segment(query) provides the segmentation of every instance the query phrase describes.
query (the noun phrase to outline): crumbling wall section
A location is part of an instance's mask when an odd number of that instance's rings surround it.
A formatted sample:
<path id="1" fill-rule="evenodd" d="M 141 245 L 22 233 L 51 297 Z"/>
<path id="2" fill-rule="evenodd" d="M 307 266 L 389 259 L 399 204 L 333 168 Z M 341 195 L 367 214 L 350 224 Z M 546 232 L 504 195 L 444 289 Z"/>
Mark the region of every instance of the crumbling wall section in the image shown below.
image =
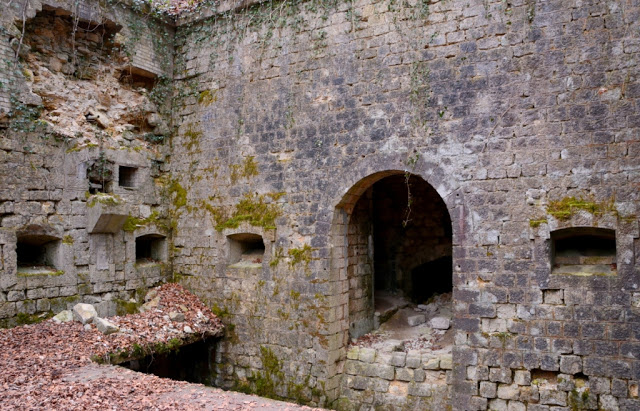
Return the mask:
<path id="1" fill-rule="evenodd" d="M 96 2 L 27 2 L 12 2 L 13 16 L 3 13 L 3 40 L 10 44 L 9 59 L 1 74 L 10 94 L 10 110 L 0 121 L 0 140 L 2 185 L 0 189 L 0 246 L 2 253 L 0 272 L 0 324 L 5 325 L 38 321 L 81 301 L 96 304 L 102 316 L 125 313 L 135 307 L 147 287 L 166 280 L 170 275 L 169 246 L 170 218 L 164 206 L 167 182 L 166 171 L 167 147 L 164 143 L 170 136 L 171 84 L 159 77 L 171 72 L 170 60 L 152 76 L 131 76 L 135 65 L 131 58 L 136 44 L 124 38 L 126 22 L 142 16 L 127 8 L 104 8 Z M 171 45 L 159 30 L 172 37 L 172 27 L 154 21 L 140 28 L 140 34 Z M 150 233 L 156 237 L 154 260 L 137 250 L 136 238 Z"/>

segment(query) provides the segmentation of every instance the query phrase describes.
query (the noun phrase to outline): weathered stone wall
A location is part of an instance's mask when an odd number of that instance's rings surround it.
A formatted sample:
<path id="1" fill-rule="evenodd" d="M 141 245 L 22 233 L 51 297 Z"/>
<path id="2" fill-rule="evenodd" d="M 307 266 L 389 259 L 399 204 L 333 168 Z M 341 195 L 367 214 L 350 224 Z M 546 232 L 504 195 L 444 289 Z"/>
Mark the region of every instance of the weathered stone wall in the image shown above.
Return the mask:
<path id="1" fill-rule="evenodd" d="M 13 15 L 3 13 L 2 41 L 15 47 L 3 50 L 10 64 L 3 64 L 0 77 L 11 94 L 9 115 L 0 119 L 0 268 L 0 324 L 5 325 L 34 321 L 62 310 L 80 301 L 95 303 L 102 316 L 131 311 L 147 287 L 167 279 L 170 273 L 168 216 L 163 198 L 167 191 L 166 147 L 160 143 L 169 133 L 170 88 L 164 92 L 164 100 L 159 99 L 158 89 L 145 91 L 121 73 L 137 64 L 129 62 L 136 43 L 118 33 L 126 21 L 141 17 L 129 9 L 102 9 L 95 3 L 34 2 L 12 2 Z M 136 239 L 147 234 L 164 236 L 156 241 L 153 258 L 136 251 Z M 139 30 L 145 37 L 161 37 L 162 30 L 173 33 L 171 26 L 155 23 Z M 25 26 L 22 32 L 22 11 L 25 4 Z M 165 67 L 165 74 L 171 73 L 169 58 Z M 14 57 L 18 42 L 20 46 L 19 60 Z M 129 51 L 122 49 L 128 43 Z"/>
<path id="2" fill-rule="evenodd" d="M 586 380 L 591 398 L 601 407 L 629 409 L 639 406 L 634 389 L 639 377 L 637 322 L 638 230 L 638 50 L 636 37 L 639 11 L 636 2 L 449 1 L 408 3 L 367 0 L 341 3 L 269 3 L 184 24 L 177 31 L 175 124 L 179 127 L 173 141 L 172 171 L 186 197 L 173 196 L 177 214 L 175 267 L 191 288 L 217 306 L 241 338 L 228 340 L 220 359 L 222 375 L 244 387 L 263 388 L 267 374 L 282 381 L 280 395 L 314 401 L 338 399 L 343 391 L 351 308 L 355 303 L 346 261 L 357 252 L 346 231 L 352 210 L 360 196 L 380 178 L 409 170 L 429 183 L 446 203 L 452 223 L 455 343 L 451 379 L 453 409 L 511 408 L 548 409 L 554 406 L 570 406 L 571 390 L 553 400 L 529 394 L 536 389 L 526 377 L 548 371 L 567 374 L 560 364 L 581 363 L 572 380 Z M 550 233 L 557 228 L 580 226 L 616 229 L 617 267 L 614 275 L 584 277 L 551 275 Z M 241 221 L 248 231 L 272 230 L 271 249 L 254 278 L 267 292 L 244 297 L 226 272 L 226 234 Z M 603 380 L 628 388 L 620 397 L 595 387 Z M 298 383 L 314 389 L 301 397 Z M 562 303 L 550 303 L 559 294 Z"/>
<path id="3" fill-rule="evenodd" d="M 434 355 L 417 350 L 390 352 L 368 348 L 352 346 L 347 353 L 338 408 L 349 408 L 356 404 L 361 404 L 368 408 L 382 408 L 386 407 L 400 409 L 443 410 L 449 407 L 450 402 L 452 358 L 451 354 Z"/>
<path id="4" fill-rule="evenodd" d="M 251 9 L 211 8 L 180 22 L 175 34 L 170 26 L 122 7 L 99 9 L 90 1 L 77 11 L 71 3 L 12 1 L 11 13 L 2 13 L 1 58 L 11 59 L 22 35 L 22 5 L 27 23 L 39 13 L 81 16 L 77 21 L 94 22 L 92 9 L 121 28 L 109 41 L 85 45 L 104 77 L 78 78 L 75 70 L 68 73 L 27 41 L 44 34 L 30 30 L 18 66 L 0 65 L 0 107 L 13 109 L 10 118 L 1 118 L 0 255 L 0 319 L 23 317 L 60 308 L 77 299 L 101 303 L 100 310 L 112 311 L 139 288 L 166 277 L 169 269 L 218 312 L 230 332 L 217 353 L 217 381 L 221 386 L 350 409 L 387 402 L 389 395 L 407 390 L 408 397 L 391 401 L 396 408 L 412 408 L 410 389 L 421 367 L 390 364 L 385 355 L 349 357 L 350 332 L 373 320 L 370 226 L 365 214 L 370 187 L 385 177 L 410 173 L 430 183 L 447 207 L 452 229 L 454 332 L 452 362 L 445 396 L 453 409 L 511 409 L 550 410 L 554 407 L 637 409 L 640 374 L 638 185 L 640 176 L 638 49 L 639 5 L 633 0 L 567 2 L 558 0 L 398 2 L 391 1 L 251 3 Z M 553 275 L 553 232 L 579 227 L 615 230 L 616 263 L 591 275 Z M 135 238 L 147 234 L 166 234 L 166 264 L 146 261 L 151 254 L 136 255 Z M 19 272 L 17 242 L 28 245 L 26 255 L 37 267 Z M 164 79 L 150 93 L 138 87 L 154 76 L 173 72 L 173 82 Z M 171 108 L 156 99 L 160 85 L 174 97 Z M 134 188 L 119 177 L 137 167 Z M 107 44 L 118 60 L 105 59 L 98 45 Z M 60 79 L 64 87 L 45 91 L 48 79 Z M 170 134 L 175 125 L 170 147 L 153 145 Z M 383 379 L 371 371 L 397 367 Z M 114 87 L 119 92 L 98 98 L 92 95 Z M 29 258 L 38 249 L 43 261 Z"/>

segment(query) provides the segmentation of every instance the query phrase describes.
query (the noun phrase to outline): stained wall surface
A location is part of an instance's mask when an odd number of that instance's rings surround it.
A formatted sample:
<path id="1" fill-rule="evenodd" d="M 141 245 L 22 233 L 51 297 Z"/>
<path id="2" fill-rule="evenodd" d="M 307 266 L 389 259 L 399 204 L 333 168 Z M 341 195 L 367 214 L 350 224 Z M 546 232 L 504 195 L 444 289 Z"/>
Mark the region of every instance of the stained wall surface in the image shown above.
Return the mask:
<path id="1" fill-rule="evenodd" d="M 304 396 L 337 399 L 349 340 L 349 320 L 369 290 L 353 290 L 351 284 L 368 284 L 353 273 L 366 273 L 367 265 L 351 265 L 360 256 L 366 260 L 366 244 L 349 244 L 350 239 L 363 237 L 348 230 L 352 210 L 365 191 L 382 177 L 407 171 L 429 182 L 446 204 L 452 223 L 455 345 L 450 376 L 453 409 L 548 409 L 585 400 L 604 408 L 637 408 L 638 354 L 638 131 L 638 2 L 493 1 L 265 3 L 227 17 L 222 14 L 180 25 L 176 34 L 176 88 L 182 92 L 175 101 L 172 170 L 187 194 L 174 236 L 177 249 L 174 264 L 189 286 L 220 308 L 238 336 L 224 347 L 220 377 L 229 385 L 262 381 L 266 352 L 281 360 L 285 380 L 290 382 L 288 397 L 296 397 L 295 383 L 315 387 Z M 617 266 L 594 276 L 552 275 L 550 232 L 578 225 L 616 230 Z M 271 234 L 271 254 L 265 254 L 261 268 L 239 280 L 227 267 L 226 245 L 228 230 Z M 374 392 L 373 387 L 362 385 L 360 393 Z M 590 394 L 582 396 L 585 379 Z"/>
<path id="2" fill-rule="evenodd" d="M 386 406 L 400 409 L 446 403 L 453 409 L 637 409 L 640 374 L 638 183 L 640 162 L 638 65 L 640 6 L 635 0 L 569 2 L 556 0 L 396 2 L 363 0 L 350 2 L 250 2 L 243 8 L 225 2 L 167 22 L 121 4 L 100 9 L 116 34 L 106 40 L 84 33 L 82 48 L 72 44 L 66 50 L 82 52 L 98 75 L 77 68 L 75 59 L 49 55 L 37 45 L 52 34 L 44 30 L 25 31 L 22 66 L 0 66 L 0 107 L 11 115 L 2 116 L 0 207 L 0 318 L 9 320 L 58 310 L 77 300 L 100 303 L 106 313 L 154 282 L 171 278 L 194 290 L 224 320 L 228 331 L 216 357 L 216 381 L 219 386 L 346 409 Z M 371 326 L 375 246 L 367 213 L 376 208 L 371 188 L 386 177 L 407 175 L 424 180 L 444 202 L 451 222 L 454 344 L 452 356 L 389 355 L 350 346 L 350 338 Z M 94 18 L 64 2 L 13 2 L 12 14 L 3 14 L 0 50 L 3 60 L 15 59 L 24 3 L 26 23 L 47 19 L 95 23 Z M 578 228 L 615 230 L 616 258 L 562 251 L 582 275 L 554 274 L 554 241 L 560 230 Z M 18 240 L 32 247 L 56 241 L 42 253 L 56 266 L 44 274 L 18 273 Z M 135 238 L 148 234 L 166 236 L 163 264 L 136 264 Z M 139 168 L 137 190 L 118 185 L 121 166 Z M 416 261 L 427 261 L 434 250 L 415 250 Z M 118 196 L 116 203 L 96 194 L 106 190 Z M 112 60 L 103 56 L 105 43 L 114 54 Z M 112 182 L 105 182 L 104 165 L 110 170 Z"/>

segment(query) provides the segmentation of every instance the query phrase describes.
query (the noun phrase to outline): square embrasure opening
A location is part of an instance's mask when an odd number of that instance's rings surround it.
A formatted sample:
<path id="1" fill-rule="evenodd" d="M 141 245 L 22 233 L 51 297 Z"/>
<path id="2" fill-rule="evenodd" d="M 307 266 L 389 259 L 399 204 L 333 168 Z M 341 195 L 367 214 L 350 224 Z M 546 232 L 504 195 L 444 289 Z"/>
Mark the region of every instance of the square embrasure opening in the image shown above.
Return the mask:
<path id="1" fill-rule="evenodd" d="M 136 264 L 155 263 L 166 261 L 167 256 L 166 237 L 158 234 L 148 234 L 136 238 L 135 242 Z"/>
<path id="2" fill-rule="evenodd" d="M 118 183 L 120 187 L 131 188 L 136 188 L 136 176 L 138 168 L 134 167 L 124 166 L 119 166 L 119 178 Z"/>
<path id="3" fill-rule="evenodd" d="M 250 233 L 240 233 L 227 236 L 229 247 L 229 263 L 234 267 L 261 267 L 265 252 L 265 247 L 263 239 L 261 235 Z"/>
<path id="4" fill-rule="evenodd" d="M 610 229 L 580 227 L 582 228 L 570 228 L 558 230 L 551 233 L 552 274 L 559 274 L 583 276 L 603 275 L 608 276 L 617 274 L 617 259 L 615 231 Z"/>
<path id="5" fill-rule="evenodd" d="M 59 269 L 60 263 L 60 239 L 45 235 L 24 235 L 18 237 L 16 247 L 18 273 L 25 275 L 34 275 L 55 272 Z"/>

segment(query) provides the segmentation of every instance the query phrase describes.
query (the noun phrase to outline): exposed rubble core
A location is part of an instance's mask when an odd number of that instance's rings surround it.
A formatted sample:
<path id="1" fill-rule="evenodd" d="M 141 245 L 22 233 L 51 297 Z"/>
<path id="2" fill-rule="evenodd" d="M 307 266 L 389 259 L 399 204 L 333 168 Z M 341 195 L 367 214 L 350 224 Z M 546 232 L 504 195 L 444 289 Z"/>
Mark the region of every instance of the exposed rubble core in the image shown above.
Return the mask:
<path id="1" fill-rule="evenodd" d="M 101 144 L 106 139 L 106 144 L 128 146 L 128 141 L 135 137 L 143 138 L 147 132 L 152 136 L 168 136 L 169 130 L 166 120 L 159 115 L 160 108 L 150 99 L 149 92 L 157 81 L 152 73 L 146 73 L 148 77 L 140 76 L 144 71 L 130 66 L 123 38 L 116 23 L 108 21 L 99 22 L 85 21 L 62 9 L 55 9 L 45 6 L 42 11 L 27 21 L 21 53 L 25 64 L 24 73 L 31 91 L 42 99 L 42 111 L 39 119 L 51 125 L 53 130 L 58 136 L 71 140 L 75 147 Z"/>

